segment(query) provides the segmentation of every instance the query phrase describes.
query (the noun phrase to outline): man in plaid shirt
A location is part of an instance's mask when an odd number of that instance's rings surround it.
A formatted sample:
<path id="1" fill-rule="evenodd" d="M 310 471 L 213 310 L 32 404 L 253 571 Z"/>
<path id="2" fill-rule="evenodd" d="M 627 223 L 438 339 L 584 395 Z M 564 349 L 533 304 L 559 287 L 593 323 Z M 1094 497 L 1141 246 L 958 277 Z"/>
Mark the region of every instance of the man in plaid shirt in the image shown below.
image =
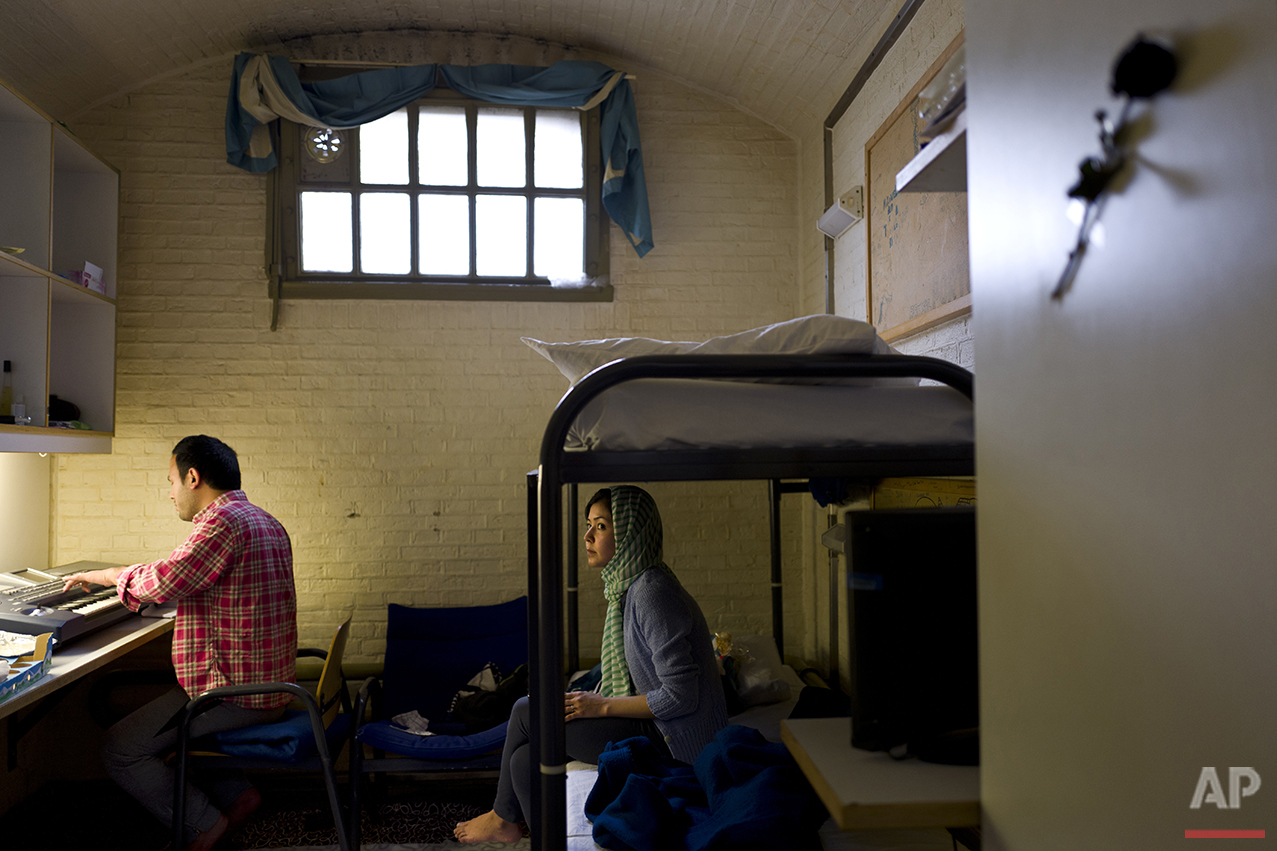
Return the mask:
<path id="1" fill-rule="evenodd" d="M 67 577 L 65 586 L 116 585 L 121 602 L 135 611 L 144 603 L 177 603 L 172 656 L 180 686 L 125 718 L 108 730 L 103 754 L 108 774 L 165 824 L 171 824 L 174 776 L 163 758 L 176 747 L 177 730 L 169 724 L 191 697 L 216 686 L 294 681 L 297 643 L 296 605 L 290 540 L 283 526 L 266 512 L 250 503 L 242 490 L 237 456 L 231 448 L 216 438 L 200 435 L 183 438 L 174 449 L 169 468 L 170 495 L 182 520 L 194 522 L 192 533 L 169 557 L 155 562 L 86 572 Z M 241 777 L 209 784 L 203 789 L 189 783 L 186 809 L 187 835 L 194 851 L 207 849 L 260 805 L 262 796 Z M 291 698 L 285 693 L 247 696 L 221 702 L 191 721 L 192 737 L 276 721 Z"/>

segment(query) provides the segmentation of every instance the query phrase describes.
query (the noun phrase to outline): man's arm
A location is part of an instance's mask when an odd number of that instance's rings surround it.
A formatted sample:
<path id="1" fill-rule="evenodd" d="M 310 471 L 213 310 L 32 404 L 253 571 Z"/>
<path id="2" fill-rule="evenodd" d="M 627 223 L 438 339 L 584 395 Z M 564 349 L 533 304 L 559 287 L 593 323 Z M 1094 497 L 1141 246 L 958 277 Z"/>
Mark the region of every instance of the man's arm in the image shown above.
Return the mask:
<path id="1" fill-rule="evenodd" d="M 115 586 L 119 575 L 128 566 L 118 566 L 110 568 L 77 573 L 64 578 L 64 592 L 71 589 L 75 585 L 79 585 L 82 591 L 90 592 L 90 585 L 109 586 Z"/>

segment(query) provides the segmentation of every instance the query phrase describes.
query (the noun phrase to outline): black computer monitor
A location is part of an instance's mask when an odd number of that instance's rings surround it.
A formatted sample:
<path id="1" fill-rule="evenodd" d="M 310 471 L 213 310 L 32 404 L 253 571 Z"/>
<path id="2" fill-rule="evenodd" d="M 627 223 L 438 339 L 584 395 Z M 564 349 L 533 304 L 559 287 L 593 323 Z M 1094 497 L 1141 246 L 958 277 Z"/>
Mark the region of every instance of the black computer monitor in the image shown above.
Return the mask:
<path id="1" fill-rule="evenodd" d="M 848 634 L 851 647 L 852 746 L 868 750 L 903 750 L 923 760 L 960 764 L 978 763 L 979 688 L 978 667 L 975 513 L 973 507 L 848 511 Z"/>

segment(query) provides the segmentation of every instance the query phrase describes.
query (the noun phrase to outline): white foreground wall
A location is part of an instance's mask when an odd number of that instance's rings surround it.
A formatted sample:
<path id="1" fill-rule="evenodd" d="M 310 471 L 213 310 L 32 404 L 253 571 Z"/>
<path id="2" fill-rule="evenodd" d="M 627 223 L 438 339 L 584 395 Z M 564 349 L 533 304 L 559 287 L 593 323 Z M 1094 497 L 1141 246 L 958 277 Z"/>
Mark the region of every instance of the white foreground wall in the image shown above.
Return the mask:
<path id="1" fill-rule="evenodd" d="M 1087 0 L 1062 4 L 969 0 L 966 7 L 969 81 L 969 191 L 977 385 L 977 455 L 980 508 L 984 848 L 988 849 L 1179 848 L 1189 829 L 1264 829 L 1277 836 L 1277 662 L 1277 526 L 1273 523 L 1277 350 L 1271 327 L 1277 312 L 1277 116 L 1270 106 L 1277 83 L 1277 7 L 1269 0 L 1199 3 L 1186 0 Z M 1081 157 L 1098 152 L 1093 110 L 1115 105 L 1106 90 L 1109 67 L 1122 45 L 1142 29 L 1162 29 L 1180 41 L 1185 66 L 1179 86 L 1153 103 L 1132 180 L 1104 211 L 1106 247 L 1090 253 L 1071 293 L 1059 304 L 1048 298 L 1076 231 L 1065 217 L 1065 196 Z M 1227 793 L 1229 767 L 1252 767 L 1265 782 L 1236 809 L 1189 806 L 1204 766 L 1216 767 Z"/>

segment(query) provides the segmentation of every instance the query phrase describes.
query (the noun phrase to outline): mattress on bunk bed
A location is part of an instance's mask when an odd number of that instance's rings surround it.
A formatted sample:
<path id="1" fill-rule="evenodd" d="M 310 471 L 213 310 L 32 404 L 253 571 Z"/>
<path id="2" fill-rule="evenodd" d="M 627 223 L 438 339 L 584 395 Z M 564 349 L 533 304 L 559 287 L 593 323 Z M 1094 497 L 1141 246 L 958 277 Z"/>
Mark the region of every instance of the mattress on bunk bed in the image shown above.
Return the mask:
<path id="1" fill-rule="evenodd" d="M 771 447 L 780 449 L 853 447 L 865 445 L 969 445 L 973 436 L 971 402 L 946 386 L 920 385 L 917 379 L 882 378 L 878 379 L 761 380 L 649 379 L 631 381 L 604 391 L 583 410 L 568 437 L 567 449 L 621 451 Z M 897 354 L 867 322 L 819 313 L 700 342 L 673 342 L 634 337 L 552 343 L 526 337 L 522 341 L 552 363 L 573 386 L 591 371 L 618 359 L 646 355 L 870 355 Z"/>
<path id="2" fill-rule="evenodd" d="M 575 451 L 639 451 L 718 448 L 827 448 L 873 446 L 970 446 L 974 433 L 971 401 L 948 386 L 889 383 L 825 384 L 788 384 L 686 379 L 643 379 L 607 389 L 581 411 L 568 434 L 564 449 Z"/>

